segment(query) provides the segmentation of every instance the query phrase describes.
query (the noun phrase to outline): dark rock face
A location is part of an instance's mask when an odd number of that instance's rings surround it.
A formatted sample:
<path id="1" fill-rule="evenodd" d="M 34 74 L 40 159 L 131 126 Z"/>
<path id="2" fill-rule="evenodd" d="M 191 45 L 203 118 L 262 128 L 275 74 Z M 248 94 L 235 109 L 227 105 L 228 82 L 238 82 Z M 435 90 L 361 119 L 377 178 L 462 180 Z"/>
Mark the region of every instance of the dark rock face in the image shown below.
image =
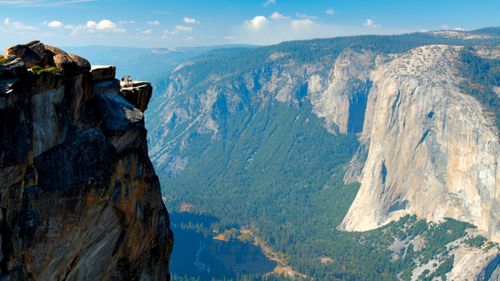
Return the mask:
<path id="1" fill-rule="evenodd" d="M 114 79 L 116 74 L 116 67 L 114 66 L 92 66 L 91 70 L 92 76 L 94 81 L 98 81 Z"/>
<path id="2" fill-rule="evenodd" d="M 0 280 L 169 280 L 168 265 L 173 239 L 169 226 L 168 214 L 161 198 L 159 182 L 148 156 L 143 114 L 150 96 L 145 98 L 151 86 L 147 83 L 139 83 L 136 90 L 133 82 L 128 84 L 125 97 L 119 82 L 114 79 L 114 68 L 110 67 L 92 75 L 88 61 L 36 41 L 8 48 L 3 55 L 8 61 L 0 66 Z M 27 69 L 34 66 L 55 67 L 60 71 L 35 74 Z M 142 94 L 134 98 L 133 93 Z"/>
<path id="3" fill-rule="evenodd" d="M 143 112 L 146 110 L 150 99 L 152 95 L 152 90 L 151 84 L 146 82 L 140 81 L 134 81 L 130 82 L 121 83 L 122 88 L 121 89 L 121 93 L 130 103 L 134 104 L 137 108 Z"/>

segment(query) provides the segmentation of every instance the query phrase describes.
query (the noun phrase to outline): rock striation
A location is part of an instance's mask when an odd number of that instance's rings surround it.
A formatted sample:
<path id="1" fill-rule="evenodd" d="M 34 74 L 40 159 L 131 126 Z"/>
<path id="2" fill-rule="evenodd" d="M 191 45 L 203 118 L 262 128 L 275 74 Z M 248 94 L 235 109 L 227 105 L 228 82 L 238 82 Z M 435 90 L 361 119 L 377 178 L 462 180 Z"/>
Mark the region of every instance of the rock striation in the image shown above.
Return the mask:
<path id="1" fill-rule="evenodd" d="M 144 123 L 144 114 L 152 89 L 150 83 L 133 81 L 123 86 L 116 80 L 114 67 L 92 67 L 85 59 L 36 41 L 8 48 L 4 53 L 0 69 L 0 280 L 169 280 L 168 266 L 173 240 L 167 211 L 161 198 L 159 182 L 149 158 Z"/>

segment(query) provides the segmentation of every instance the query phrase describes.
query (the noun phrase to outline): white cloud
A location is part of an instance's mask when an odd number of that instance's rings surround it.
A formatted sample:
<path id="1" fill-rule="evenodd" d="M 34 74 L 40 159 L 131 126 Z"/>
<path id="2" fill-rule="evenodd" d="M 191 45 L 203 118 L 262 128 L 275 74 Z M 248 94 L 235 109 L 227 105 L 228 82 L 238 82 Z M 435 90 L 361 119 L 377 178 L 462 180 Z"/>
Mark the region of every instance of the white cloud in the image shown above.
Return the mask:
<path id="1" fill-rule="evenodd" d="M 296 13 L 296 15 L 298 18 L 307 19 L 314 20 L 318 18 L 315 16 L 313 16 L 301 13 Z"/>
<path id="2" fill-rule="evenodd" d="M 281 20 L 290 19 L 290 17 L 282 15 L 282 14 L 276 11 L 271 14 L 269 18 L 271 18 L 273 20 Z"/>
<path id="3" fill-rule="evenodd" d="M 156 25 L 156 26 L 160 25 L 160 21 L 156 20 L 152 21 L 147 21 L 147 24 L 152 25 Z"/>
<path id="4" fill-rule="evenodd" d="M 172 31 L 166 30 L 164 30 L 163 33 L 165 35 L 171 36 L 176 35 L 180 32 L 177 30 Z"/>
<path id="5" fill-rule="evenodd" d="M 176 25 L 176 30 L 179 31 L 188 31 L 188 32 L 192 31 L 192 27 L 180 25 Z"/>
<path id="6" fill-rule="evenodd" d="M 368 18 L 368 20 L 367 18 L 363 24 L 364 26 L 375 27 L 381 27 L 381 25 L 376 23 L 375 20 L 374 20 L 370 18 Z"/>
<path id="7" fill-rule="evenodd" d="M 185 22 L 183 23 L 190 24 L 198 24 L 199 22 L 198 20 L 194 18 L 184 17 L 183 21 Z"/>
<path id="8" fill-rule="evenodd" d="M 125 20 L 120 21 L 118 23 L 122 25 L 130 24 L 134 24 L 137 23 L 133 20 L 127 20 L 129 21 Z"/>
<path id="9" fill-rule="evenodd" d="M 92 33 L 95 31 L 89 31 L 85 25 L 64 25 L 64 27 L 65 29 L 70 31 L 70 36 L 74 37 L 84 32 L 88 32 Z"/>
<path id="10" fill-rule="evenodd" d="M 27 25 L 17 21 L 13 21 L 8 18 L 5 18 L 3 22 L 4 26 L 5 26 L 10 29 L 19 30 L 36 30 L 36 28 L 32 26 Z"/>
<path id="11" fill-rule="evenodd" d="M 96 22 L 91 20 L 87 21 L 86 25 L 85 25 L 88 30 L 92 32 L 94 31 L 103 32 L 125 32 L 126 30 L 120 28 L 113 22 L 109 20 L 105 19 L 102 20 L 98 22 Z"/>
<path id="12" fill-rule="evenodd" d="M 328 8 L 325 12 L 326 14 L 331 16 L 335 14 L 335 10 L 332 8 Z"/>
<path id="13" fill-rule="evenodd" d="M 190 26 L 176 25 L 175 29 L 171 31 L 169 30 L 163 30 L 163 32 L 161 37 L 165 39 L 171 38 L 174 36 L 179 36 L 182 32 L 190 32 L 194 29 Z M 189 36 L 182 38 L 186 40 Z M 176 37 L 178 38 L 180 37 Z"/>
<path id="14" fill-rule="evenodd" d="M 455 27 L 454 30 L 457 31 L 465 31 L 465 29 L 461 27 Z"/>
<path id="15" fill-rule="evenodd" d="M 56 21 L 52 21 L 47 24 L 48 27 L 54 28 L 58 28 L 63 27 L 63 23 L 59 21 L 55 20 Z"/>
<path id="16" fill-rule="evenodd" d="M 375 24 L 374 20 L 373 20 L 369 18 L 367 20 L 366 18 L 364 25 L 367 26 L 373 26 Z"/>
<path id="17" fill-rule="evenodd" d="M 141 34 L 148 35 L 152 34 L 153 30 L 152 29 L 149 29 L 141 31 Z"/>
<path id="18" fill-rule="evenodd" d="M 94 21 L 87 21 L 86 26 L 86 27 L 90 29 L 94 29 L 97 25 L 98 24 Z"/>
<path id="19" fill-rule="evenodd" d="M 56 21 L 45 23 L 50 27 L 60 27 L 66 30 L 70 31 L 70 36 L 73 37 L 79 36 L 83 34 L 111 33 L 123 33 L 128 30 L 122 28 L 117 24 L 110 20 L 104 19 L 98 22 L 93 20 L 89 20 L 84 24 L 78 24 L 74 25 L 70 24 L 65 24 L 61 23 L 60 26 Z M 126 24 L 133 24 L 133 21 L 121 21 L 119 22 L 121 25 Z"/>
<path id="20" fill-rule="evenodd" d="M 292 20 L 291 25 L 294 30 L 305 29 L 303 28 L 308 28 L 314 25 L 314 21 L 310 19 L 301 19 L 297 20 Z"/>
<path id="21" fill-rule="evenodd" d="M 264 16 L 256 16 L 251 20 L 245 21 L 245 26 L 251 30 L 255 31 L 259 31 L 260 30 L 266 25 L 268 21 L 266 17 Z"/>
<path id="22" fill-rule="evenodd" d="M 263 2 L 263 6 L 266 7 L 273 5 L 277 4 L 276 3 L 276 0 L 267 0 L 264 4 Z"/>

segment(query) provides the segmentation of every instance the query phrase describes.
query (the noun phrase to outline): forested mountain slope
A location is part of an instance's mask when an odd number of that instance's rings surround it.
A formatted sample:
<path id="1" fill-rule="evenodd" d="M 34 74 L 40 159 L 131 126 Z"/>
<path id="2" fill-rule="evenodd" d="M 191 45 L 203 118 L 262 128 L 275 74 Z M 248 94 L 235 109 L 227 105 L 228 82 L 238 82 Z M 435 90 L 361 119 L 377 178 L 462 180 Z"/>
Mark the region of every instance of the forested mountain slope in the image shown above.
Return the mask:
<path id="1" fill-rule="evenodd" d="M 480 234 L 498 241 L 497 189 L 499 174 L 498 120 L 499 39 L 491 27 L 486 33 L 448 31 L 390 36 L 364 36 L 289 42 L 267 47 L 214 50 L 192 59 L 176 68 L 166 84 L 168 90 L 154 97 L 147 118 L 151 147 L 150 154 L 164 185 L 169 187 L 164 194 L 171 209 L 188 204 L 192 211 L 217 216 L 220 220 L 214 227 L 220 231 L 235 226 L 251 229 L 275 249 L 285 255 L 288 261 L 297 271 L 320 280 L 392 280 L 397 276 L 405 280 L 421 277 L 466 275 L 487 280 L 494 274 L 498 261 L 498 247 L 481 241 Z M 472 262 L 476 265 L 465 268 L 459 264 Z M 367 231 L 360 234 L 340 230 Z"/>

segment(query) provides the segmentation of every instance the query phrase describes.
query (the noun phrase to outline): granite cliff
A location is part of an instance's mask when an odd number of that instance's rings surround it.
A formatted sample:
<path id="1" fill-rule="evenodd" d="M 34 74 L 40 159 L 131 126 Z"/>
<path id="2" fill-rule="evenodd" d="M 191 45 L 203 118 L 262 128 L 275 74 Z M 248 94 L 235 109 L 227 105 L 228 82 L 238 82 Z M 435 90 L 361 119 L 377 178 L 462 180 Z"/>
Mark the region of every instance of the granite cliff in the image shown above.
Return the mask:
<path id="1" fill-rule="evenodd" d="M 169 280 L 169 258 L 173 240 L 169 225 L 168 213 L 161 199 L 159 182 L 149 158 L 144 123 L 144 113 L 152 93 L 152 86 L 147 82 L 129 81 L 121 82 L 115 79 L 115 68 L 110 66 L 93 67 L 84 59 L 36 41 L 6 49 L 0 60 L 0 257 L 0 280 Z"/>
<path id="2" fill-rule="evenodd" d="M 462 47 L 432 45 L 418 48 L 403 54 L 391 57 L 389 61 L 377 67 L 371 74 L 373 85 L 369 95 L 365 128 L 361 136 L 368 141 L 369 151 L 361 180 L 361 189 L 342 225 L 343 229 L 361 231 L 372 229 L 407 214 L 415 214 L 430 221 L 442 221 L 446 216 L 473 223 L 493 240 L 500 241 L 498 199 L 500 149 L 497 130 L 494 119 L 479 101 L 464 92 L 459 85 L 464 79 L 459 71 L 460 65 L 459 55 Z"/>

